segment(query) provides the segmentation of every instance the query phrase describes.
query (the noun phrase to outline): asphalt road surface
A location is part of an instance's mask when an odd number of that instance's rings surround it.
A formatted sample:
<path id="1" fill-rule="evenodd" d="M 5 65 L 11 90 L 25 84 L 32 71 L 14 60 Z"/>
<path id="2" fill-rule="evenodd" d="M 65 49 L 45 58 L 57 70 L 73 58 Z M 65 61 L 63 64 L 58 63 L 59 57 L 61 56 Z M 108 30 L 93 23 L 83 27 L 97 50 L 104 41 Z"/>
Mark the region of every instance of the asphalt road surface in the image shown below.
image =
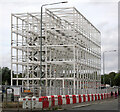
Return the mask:
<path id="1" fill-rule="evenodd" d="M 2 95 L 0 93 L 0 112 L 2 111 Z"/>
<path id="2" fill-rule="evenodd" d="M 90 103 L 82 105 L 79 105 L 75 106 L 71 109 L 69 110 L 118 110 L 118 99 L 107 99 L 109 100 L 105 100 L 97 102 L 91 103 L 93 104 Z"/>
<path id="3" fill-rule="evenodd" d="M 2 111 L 2 104 L 0 102 L 0 112 Z"/>

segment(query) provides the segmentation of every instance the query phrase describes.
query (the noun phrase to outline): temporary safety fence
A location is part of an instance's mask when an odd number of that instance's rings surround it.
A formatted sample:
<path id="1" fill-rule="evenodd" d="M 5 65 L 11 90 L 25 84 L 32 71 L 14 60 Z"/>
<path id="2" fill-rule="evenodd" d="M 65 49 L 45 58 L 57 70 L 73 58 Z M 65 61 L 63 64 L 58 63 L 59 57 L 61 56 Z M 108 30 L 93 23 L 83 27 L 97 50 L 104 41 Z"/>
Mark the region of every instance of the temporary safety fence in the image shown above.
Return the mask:
<path id="1" fill-rule="evenodd" d="M 95 101 L 99 100 L 103 100 L 111 97 L 111 93 L 102 93 L 98 94 L 89 94 L 73 95 L 57 95 L 47 96 L 43 96 L 39 98 L 35 97 L 31 97 L 30 99 L 30 97 L 20 98 L 19 101 L 22 102 L 23 102 L 23 109 L 44 109 L 51 108 L 55 106 L 60 106 L 69 104 L 73 104 L 85 102 Z M 114 95 L 115 95 L 114 91 L 113 94 Z"/>

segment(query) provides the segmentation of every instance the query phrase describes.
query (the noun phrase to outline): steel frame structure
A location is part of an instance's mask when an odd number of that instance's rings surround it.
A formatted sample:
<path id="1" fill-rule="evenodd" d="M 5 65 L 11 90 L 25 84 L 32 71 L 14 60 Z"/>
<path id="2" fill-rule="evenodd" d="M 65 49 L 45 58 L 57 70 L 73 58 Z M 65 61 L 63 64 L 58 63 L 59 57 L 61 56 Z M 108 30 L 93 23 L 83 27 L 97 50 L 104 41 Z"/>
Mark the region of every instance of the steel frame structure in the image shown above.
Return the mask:
<path id="1" fill-rule="evenodd" d="M 41 78 L 43 86 L 47 87 L 47 93 L 52 94 L 78 94 L 82 92 L 80 91 L 84 91 L 87 93 L 92 93 L 94 89 L 96 93 L 101 84 L 101 43 L 100 32 L 74 7 L 69 7 L 67 8 L 53 8 L 45 9 L 45 12 L 43 14 L 42 45 L 42 76 Z M 11 15 L 11 85 L 21 85 L 27 87 L 31 85 L 35 85 L 39 86 L 40 76 L 40 26 L 40 21 L 41 19 L 40 12 L 36 13 L 20 13 Z M 57 88 L 56 92 L 63 90 L 61 93 L 52 92 Z M 50 88 L 54 88 L 52 91 Z M 14 70 L 14 75 L 13 73 Z"/>

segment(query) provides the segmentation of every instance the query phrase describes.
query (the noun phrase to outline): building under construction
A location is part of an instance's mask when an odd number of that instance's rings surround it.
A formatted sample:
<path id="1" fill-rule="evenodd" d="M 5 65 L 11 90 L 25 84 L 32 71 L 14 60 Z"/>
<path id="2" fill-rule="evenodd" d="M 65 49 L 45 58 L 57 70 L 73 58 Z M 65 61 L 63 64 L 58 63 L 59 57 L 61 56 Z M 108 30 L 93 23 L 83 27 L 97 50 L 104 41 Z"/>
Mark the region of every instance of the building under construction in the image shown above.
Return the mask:
<path id="1" fill-rule="evenodd" d="M 20 13 L 11 15 L 11 85 L 21 85 L 25 87 L 34 86 L 39 87 L 40 83 L 40 77 L 41 79 L 42 87 L 48 88 L 46 90 L 46 95 L 59 94 L 79 94 L 82 92 L 88 93 L 97 92 L 101 84 L 101 40 L 100 33 L 76 8 L 70 7 L 68 8 L 51 8 L 47 9 L 43 12 L 42 33 L 42 50 L 41 52 L 40 49 L 41 44 L 40 40 L 41 18 L 40 12 L 36 13 Z M 42 52 L 42 70 L 42 74 L 40 74 L 40 58 L 41 60 L 40 53 Z"/>

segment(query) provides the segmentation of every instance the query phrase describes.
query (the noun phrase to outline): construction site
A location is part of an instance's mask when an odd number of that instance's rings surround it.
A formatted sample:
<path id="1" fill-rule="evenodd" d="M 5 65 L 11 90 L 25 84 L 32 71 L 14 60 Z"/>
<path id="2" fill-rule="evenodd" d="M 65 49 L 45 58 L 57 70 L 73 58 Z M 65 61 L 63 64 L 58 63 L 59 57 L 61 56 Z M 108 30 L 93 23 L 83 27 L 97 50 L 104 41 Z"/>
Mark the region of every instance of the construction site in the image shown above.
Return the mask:
<path id="1" fill-rule="evenodd" d="M 20 13 L 11 15 L 11 86 L 15 86 L 13 85 L 24 87 L 23 89 L 28 87 L 31 91 L 34 91 L 32 87 L 40 88 L 44 91 L 44 95 L 65 95 L 80 94 L 87 93 L 85 94 L 98 93 L 102 92 L 100 88 L 101 86 L 101 35 L 99 30 L 80 13 L 75 7 L 71 7 L 63 8 L 50 8 L 46 9 L 43 13 L 42 24 L 42 37 L 41 37 L 41 12 L 31 13 Z M 42 58 L 42 73 L 40 73 L 40 68 L 41 58 Z M 42 38 L 42 45 L 41 44 L 40 39 Z M 42 51 L 40 48 L 42 46 Z M 42 57 L 40 54 L 42 52 Z"/>

